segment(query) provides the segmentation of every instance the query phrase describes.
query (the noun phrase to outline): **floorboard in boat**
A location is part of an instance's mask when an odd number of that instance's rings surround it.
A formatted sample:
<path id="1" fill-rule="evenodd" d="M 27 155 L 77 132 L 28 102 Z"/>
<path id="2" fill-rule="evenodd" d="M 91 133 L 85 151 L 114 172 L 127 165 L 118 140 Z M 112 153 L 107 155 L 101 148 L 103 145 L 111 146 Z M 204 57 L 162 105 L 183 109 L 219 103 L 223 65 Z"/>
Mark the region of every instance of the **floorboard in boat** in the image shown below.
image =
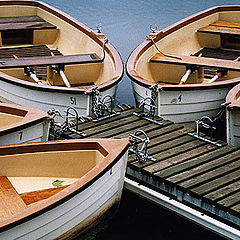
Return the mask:
<path id="1" fill-rule="evenodd" d="M 58 49 L 52 50 L 51 50 L 45 45 L 37 45 L 35 46 L 20 47 L 12 48 L 1 48 L 0 51 L 0 61 L 4 60 L 5 59 L 14 59 L 15 57 L 19 58 L 36 57 L 52 56 L 52 54 L 57 56 L 61 56 L 62 54 Z M 34 67 L 36 74 L 39 79 L 45 78 L 47 75 L 47 67 L 43 67 L 39 66 L 38 67 Z"/>
<path id="2" fill-rule="evenodd" d="M 236 60 L 240 55 L 240 51 L 234 50 L 229 50 L 218 48 L 202 48 L 202 49 L 194 54 L 192 55 L 195 56 L 199 56 L 203 57 L 220 59 L 229 60 Z M 219 69 L 217 68 L 209 67 L 205 67 L 204 70 L 204 76 L 207 78 L 212 78 L 216 73 Z"/>
<path id="3" fill-rule="evenodd" d="M 90 120 L 84 123 L 79 124 L 78 128 L 89 137 L 111 137 L 115 138 L 126 137 L 140 129 L 146 132 L 150 140 L 148 147 L 148 154 L 155 159 L 155 161 L 147 160 L 144 164 L 137 161 L 135 153 L 129 152 L 127 172 L 127 176 L 151 188 L 167 195 L 194 208 L 201 209 L 201 211 L 214 213 L 217 219 L 221 219 L 222 221 L 240 229 L 240 203 L 239 199 L 240 187 L 240 148 L 229 145 L 221 141 L 217 142 L 223 145 L 219 146 L 191 137 L 188 133 L 194 130 L 185 128 L 182 125 L 157 117 L 153 119 L 158 123 L 148 121 L 133 114 L 135 112 L 139 112 L 140 110 L 127 105 L 123 105 L 114 109 L 121 114 L 101 121 L 94 122 Z M 68 138 L 83 138 L 76 134 L 68 133 Z"/>
<path id="4" fill-rule="evenodd" d="M 61 191 L 67 187 L 67 185 L 65 186 L 61 186 L 53 188 L 41 190 L 32 192 L 24 193 L 20 194 L 21 198 L 22 198 L 26 205 L 29 205 L 48 198 Z"/>
<path id="5" fill-rule="evenodd" d="M 27 208 L 26 204 L 24 202 L 11 183 L 6 176 L 0 176 L 0 219 L 8 217 L 23 209 Z"/>

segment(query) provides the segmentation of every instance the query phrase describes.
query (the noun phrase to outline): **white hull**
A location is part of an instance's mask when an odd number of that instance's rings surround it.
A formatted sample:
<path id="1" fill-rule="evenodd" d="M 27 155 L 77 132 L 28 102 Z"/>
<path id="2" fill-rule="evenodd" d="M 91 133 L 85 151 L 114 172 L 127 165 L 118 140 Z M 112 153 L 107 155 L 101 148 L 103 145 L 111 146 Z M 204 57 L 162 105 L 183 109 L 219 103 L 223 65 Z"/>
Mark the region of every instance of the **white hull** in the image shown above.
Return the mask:
<path id="1" fill-rule="evenodd" d="M 46 112 L 50 110 L 55 109 L 59 111 L 63 116 L 66 114 L 66 110 L 70 107 L 72 107 L 76 109 L 79 115 L 87 116 L 87 115 L 91 114 L 91 95 L 80 92 L 69 93 L 65 92 L 57 91 L 58 90 L 49 92 L 44 90 L 44 88 L 41 90 L 27 88 L 23 85 L 17 85 L 7 82 L 0 80 L 0 100 L 7 102 L 14 103 L 20 105 L 34 108 L 42 110 Z M 115 84 L 110 88 L 99 93 L 103 96 L 109 95 L 114 98 L 117 90 L 117 85 Z M 59 117 L 60 118 L 55 119 L 59 122 L 63 122 L 65 120 Z"/>
<path id="2" fill-rule="evenodd" d="M 29 127 L 26 127 L 20 130 L 7 134 L 0 136 L 0 145 L 14 144 L 31 142 L 46 141 L 48 140 L 50 123 L 49 120 L 45 120 L 42 122 Z"/>
<path id="3" fill-rule="evenodd" d="M 93 182 L 90 186 L 67 201 L 36 217 L 31 220 L 25 222 L 6 231 L 0 233 L 0 239 L 22 239 L 26 240 L 41 239 L 67 239 L 75 231 L 83 231 L 88 226 L 96 221 L 96 219 L 120 201 L 123 185 L 127 159 L 127 153 L 125 153 L 119 161 L 108 171 L 101 176 L 97 181 Z"/>
<path id="4" fill-rule="evenodd" d="M 225 87 L 221 88 L 213 88 L 194 90 L 187 89 L 185 90 L 174 90 L 176 91 L 163 90 L 158 92 L 157 105 L 157 115 L 165 119 L 170 120 L 174 122 L 183 124 L 188 127 L 195 127 L 195 120 L 199 119 L 203 116 L 208 116 L 212 118 L 216 116 L 219 111 L 221 107 L 221 104 L 225 102 L 226 95 L 230 89 L 230 87 Z M 150 90 L 132 81 L 136 103 L 137 104 L 143 99 L 147 97 L 151 96 Z"/>

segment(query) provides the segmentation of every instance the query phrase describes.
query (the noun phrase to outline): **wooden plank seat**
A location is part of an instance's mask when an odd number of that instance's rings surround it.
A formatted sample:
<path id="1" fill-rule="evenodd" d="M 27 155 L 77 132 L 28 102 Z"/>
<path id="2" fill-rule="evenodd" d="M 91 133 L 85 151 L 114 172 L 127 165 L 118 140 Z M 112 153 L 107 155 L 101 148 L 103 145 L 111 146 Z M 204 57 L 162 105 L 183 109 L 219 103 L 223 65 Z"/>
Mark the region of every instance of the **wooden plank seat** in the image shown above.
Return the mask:
<path id="1" fill-rule="evenodd" d="M 56 29 L 57 27 L 52 24 L 47 22 L 40 17 L 38 16 L 22 16 L 18 17 L 0 17 L 0 31 L 15 30 L 26 30 L 45 29 Z"/>
<path id="2" fill-rule="evenodd" d="M 6 176 L 0 176 L 0 219 L 3 218 L 8 217 L 18 212 L 19 211 L 27 208 L 27 206 L 24 202 L 23 200 L 12 185 L 11 183 Z"/>
<path id="3" fill-rule="evenodd" d="M 100 58 L 94 53 L 90 53 L 92 54 L 78 54 L 74 55 L 56 56 L 37 57 L 21 58 L 17 59 L 0 61 L 0 69 L 15 68 L 27 67 L 38 66 L 60 65 L 62 65 L 81 64 L 92 63 L 96 63 L 101 62 L 104 60 Z"/>
<path id="4" fill-rule="evenodd" d="M 150 60 L 150 62 L 154 62 L 171 64 L 184 65 L 189 66 L 208 67 L 212 67 L 230 70 L 236 71 L 240 71 L 240 62 L 221 59 L 203 57 L 187 56 L 177 56 L 178 58 L 171 57 L 167 57 L 163 55 L 160 53 L 156 53 Z"/>
<path id="5" fill-rule="evenodd" d="M 199 29 L 198 32 L 210 33 L 215 34 L 229 34 L 240 35 L 240 22 L 222 21 L 216 21 L 206 26 Z"/>

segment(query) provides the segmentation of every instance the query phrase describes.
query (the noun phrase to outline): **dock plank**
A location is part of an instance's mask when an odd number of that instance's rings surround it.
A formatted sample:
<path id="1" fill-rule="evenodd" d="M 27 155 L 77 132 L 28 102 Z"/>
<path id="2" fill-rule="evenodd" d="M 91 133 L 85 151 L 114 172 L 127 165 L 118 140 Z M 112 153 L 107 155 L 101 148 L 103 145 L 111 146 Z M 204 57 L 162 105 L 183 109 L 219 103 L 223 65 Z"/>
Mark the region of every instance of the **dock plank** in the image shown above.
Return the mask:
<path id="1" fill-rule="evenodd" d="M 96 134 L 95 133 L 90 135 L 91 136 L 93 136 L 97 138 L 108 138 L 113 137 L 118 133 L 131 132 L 135 130 L 135 129 L 142 128 L 145 126 L 150 124 L 150 123 L 144 120 L 134 120 L 136 121 L 132 121 L 131 124 L 127 125 L 119 126 L 108 130 L 106 129 L 100 133 Z"/>
<path id="2" fill-rule="evenodd" d="M 170 177 L 167 179 L 173 183 L 178 184 L 192 178 L 198 174 L 201 174 L 208 170 L 207 169 L 208 165 L 211 169 L 211 162 L 214 160 L 218 161 L 218 159 L 223 158 L 225 158 L 226 155 L 233 152 L 235 150 L 239 148 L 235 147 L 233 147 L 228 145 L 221 148 L 219 148 L 211 152 L 207 153 L 196 159 L 195 159 L 189 163 L 189 167 L 190 169 L 183 172 Z"/>
<path id="3" fill-rule="evenodd" d="M 203 195 L 215 190 L 219 188 L 229 184 L 233 182 L 234 181 L 239 180 L 240 170 L 238 169 L 234 169 L 234 165 L 236 165 L 234 163 L 229 165 L 227 169 L 224 170 L 224 166 L 219 169 L 216 171 L 216 175 L 198 184 L 198 186 L 192 187 L 191 188 L 194 192 L 200 195 Z M 240 166 L 238 163 L 238 167 Z M 206 176 L 205 174 L 204 178 Z"/>
<path id="4" fill-rule="evenodd" d="M 231 207 L 239 203 L 240 203 L 240 192 L 237 192 L 217 202 L 220 204 L 226 207 Z"/>
<path id="5" fill-rule="evenodd" d="M 159 163 L 158 165 L 158 169 L 162 169 L 154 172 L 158 177 L 165 178 L 167 178 L 176 174 L 187 170 L 191 168 L 192 168 L 193 165 L 196 166 L 196 162 L 194 161 L 199 158 L 198 157 L 207 152 L 211 152 L 209 151 L 214 150 L 218 147 L 217 146 L 205 144 L 203 142 L 203 145 L 186 152 L 180 155 L 175 156 L 164 161 Z M 191 158 L 194 156 L 194 159 Z"/>
<path id="6" fill-rule="evenodd" d="M 205 143 L 198 140 L 194 140 L 189 136 L 184 136 L 180 138 L 172 140 L 159 146 L 155 146 L 155 147 L 149 149 L 149 152 L 150 156 L 156 159 L 156 161 L 161 161 L 170 157 L 172 157 L 180 154 L 186 151 L 188 150 L 186 149 L 191 149 L 195 148 L 204 144 Z M 148 161 L 144 163 L 134 162 L 132 163 L 132 167 L 143 168 L 144 168 L 149 165 L 154 164 L 154 162 L 150 161 Z"/>
<path id="7" fill-rule="evenodd" d="M 225 156 L 221 158 L 217 159 L 197 167 L 198 170 L 197 175 L 193 177 L 189 180 L 183 181 L 185 182 L 180 183 L 180 185 L 188 188 L 195 188 L 195 191 L 197 186 L 202 185 L 204 182 L 209 181 L 215 178 L 222 175 L 232 171 L 237 168 L 240 167 L 239 155 L 240 151 L 235 151 L 237 152 L 230 153 L 228 158 Z M 196 173 L 196 167 L 194 170 L 195 170 Z"/>
<path id="8" fill-rule="evenodd" d="M 236 193 L 235 192 L 240 190 L 240 180 L 237 181 L 232 183 L 228 185 L 218 189 L 209 193 L 204 196 L 205 197 L 212 200 L 213 201 L 218 201 L 222 199 L 232 193 Z"/>

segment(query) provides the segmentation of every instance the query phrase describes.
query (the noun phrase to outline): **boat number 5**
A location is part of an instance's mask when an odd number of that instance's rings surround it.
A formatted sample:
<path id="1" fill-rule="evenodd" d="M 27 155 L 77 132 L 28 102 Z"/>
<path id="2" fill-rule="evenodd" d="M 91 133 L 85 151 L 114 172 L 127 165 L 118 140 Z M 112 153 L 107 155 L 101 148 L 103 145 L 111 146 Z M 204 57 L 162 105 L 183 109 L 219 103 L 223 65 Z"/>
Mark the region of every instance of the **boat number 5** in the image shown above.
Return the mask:
<path id="1" fill-rule="evenodd" d="M 70 100 L 72 105 L 76 105 L 77 104 L 77 100 L 76 97 L 70 97 Z"/>
<path id="2" fill-rule="evenodd" d="M 181 93 L 178 97 L 178 102 L 182 102 L 182 96 Z"/>

